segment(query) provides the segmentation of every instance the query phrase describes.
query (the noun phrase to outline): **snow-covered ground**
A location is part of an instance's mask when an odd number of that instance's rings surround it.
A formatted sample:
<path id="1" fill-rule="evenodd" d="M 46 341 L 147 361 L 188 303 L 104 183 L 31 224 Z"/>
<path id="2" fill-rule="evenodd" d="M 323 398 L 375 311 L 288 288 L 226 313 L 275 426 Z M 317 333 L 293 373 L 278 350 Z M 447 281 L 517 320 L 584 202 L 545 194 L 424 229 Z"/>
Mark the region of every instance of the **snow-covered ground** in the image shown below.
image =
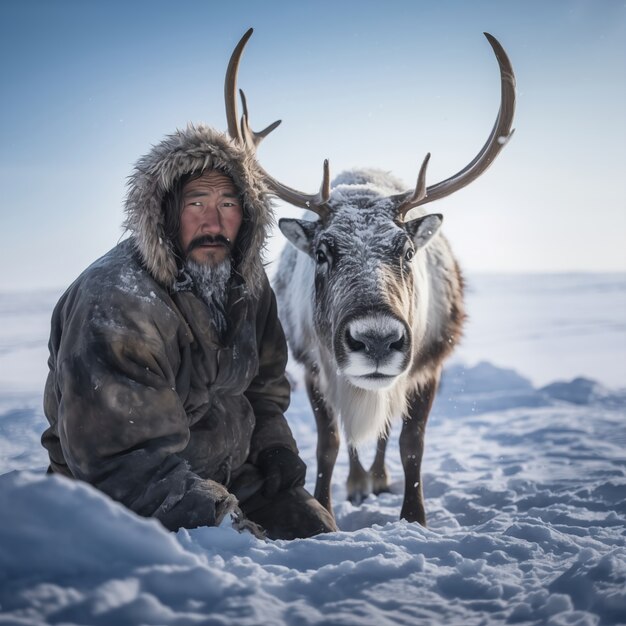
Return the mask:
<path id="1" fill-rule="evenodd" d="M 409 625 L 550 624 L 556 626 L 626 624 L 626 275 L 479 276 L 468 279 L 469 322 L 465 339 L 448 368 L 429 424 L 423 469 L 429 529 L 398 520 L 403 482 L 395 429 L 387 458 L 394 481 L 392 493 L 369 498 L 358 508 L 345 501 L 346 455 L 342 450 L 333 489 L 340 532 L 307 540 L 263 542 L 224 525 L 169 534 L 154 521 L 139 518 L 84 484 L 42 475 L 47 460 L 38 440 L 45 421 L 41 407 L 49 316 L 58 293 L 0 295 L 0 624 L 192 625 Z M 309 468 L 308 487 L 312 488 L 315 469 L 315 430 L 302 386 L 295 389 L 288 417 Z"/>

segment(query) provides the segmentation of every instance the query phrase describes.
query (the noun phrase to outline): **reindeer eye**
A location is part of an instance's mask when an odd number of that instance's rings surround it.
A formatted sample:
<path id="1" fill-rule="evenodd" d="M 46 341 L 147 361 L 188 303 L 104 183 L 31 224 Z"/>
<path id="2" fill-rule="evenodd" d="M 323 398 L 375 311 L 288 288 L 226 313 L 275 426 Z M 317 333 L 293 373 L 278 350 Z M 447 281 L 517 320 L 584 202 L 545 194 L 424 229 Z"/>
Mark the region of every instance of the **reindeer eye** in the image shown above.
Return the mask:
<path id="1" fill-rule="evenodd" d="M 320 249 L 319 248 L 316 252 L 316 260 L 318 264 L 322 264 L 327 262 L 328 260 L 326 254 Z"/>

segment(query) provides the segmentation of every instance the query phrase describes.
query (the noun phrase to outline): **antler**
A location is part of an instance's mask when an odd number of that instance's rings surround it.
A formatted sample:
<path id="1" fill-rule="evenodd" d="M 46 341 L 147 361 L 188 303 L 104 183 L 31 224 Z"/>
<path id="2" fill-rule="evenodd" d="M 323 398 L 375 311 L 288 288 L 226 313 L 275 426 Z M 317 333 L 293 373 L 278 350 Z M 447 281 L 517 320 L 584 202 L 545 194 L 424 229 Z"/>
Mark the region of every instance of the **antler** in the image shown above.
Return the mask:
<path id="1" fill-rule="evenodd" d="M 402 218 L 413 208 L 440 199 L 457 191 L 474 181 L 489 167 L 515 132 L 511 129 L 515 110 L 515 78 L 512 66 L 506 53 L 497 39 L 487 32 L 483 33 L 493 49 L 500 68 L 501 86 L 501 101 L 499 111 L 492 130 L 485 144 L 473 160 L 464 168 L 446 180 L 428 187 L 423 191 L 425 170 L 430 155 L 427 156 L 420 170 L 416 189 L 412 196 L 404 200 L 398 209 L 398 213 Z"/>
<path id="2" fill-rule="evenodd" d="M 227 69 L 224 89 L 227 123 L 230 136 L 254 153 L 263 139 L 269 134 L 280 124 L 281 120 L 276 121 L 261 131 L 255 132 L 249 127 L 249 118 L 246 98 L 243 90 L 239 91 L 242 101 L 243 114 L 239 123 L 237 107 L 237 79 L 239 63 L 246 44 L 253 32 L 251 27 L 241 39 L 233 51 Z M 323 179 L 319 192 L 315 194 L 306 194 L 285 185 L 270 175 L 259 165 L 262 174 L 268 186 L 278 197 L 287 202 L 315 212 L 322 218 L 327 217 L 330 212 L 328 201 L 330 197 L 330 181 L 329 162 L 325 159 L 323 169 Z"/>
<path id="3" fill-rule="evenodd" d="M 501 98 L 499 111 L 493 128 L 485 144 L 476 156 L 466 167 L 447 179 L 429 187 L 425 186 L 425 176 L 430 154 L 423 160 L 414 192 L 400 195 L 402 200 L 397 210 L 398 215 L 403 219 L 412 208 L 440 199 L 457 191 L 469 184 L 481 175 L 491 164 L 513 135 L 512 125 L 515 108 L 515 77 L 511 63 L 500 43 L 490 33 L 484 33 L 494 52 L 499 65 L 501 81 Z M 244 48 L 253 31 L 252 27 L 243 36 L 233 52 L 227 70 L 225 82 L 225 101 L 229 135 L 254 153 L 260 142 L 280 124 L 280 119 L 260 132 L 255 132 L 250 129 L 247 105 L 244 93 L 240 91 L 244 113 L 238 124 L 237 99 L 237 77 L 239 64 Z M 322 186 L 317 194 L 306 194 L 288 187 L 271 176 L 260 166 L 261 171 L 269 187 L 278 197 L 294 205 L 314 211 L 323 219 L 329 215 L 330 180 L 328 160 L 325 160 Z"/>
<path id="4" fill-rule="evenodd" d="M 411 196 L 406 198 L 399 206 L 396 210 L 398 215 L 404 220 L 407 213 L 413 208 L 421 204 L 427 196 L 427 190 L 425 182 L 427 166 L 431 156 L 429 152 L 425 158 L 420 168 L 420 169 L 415 190 Z"/>

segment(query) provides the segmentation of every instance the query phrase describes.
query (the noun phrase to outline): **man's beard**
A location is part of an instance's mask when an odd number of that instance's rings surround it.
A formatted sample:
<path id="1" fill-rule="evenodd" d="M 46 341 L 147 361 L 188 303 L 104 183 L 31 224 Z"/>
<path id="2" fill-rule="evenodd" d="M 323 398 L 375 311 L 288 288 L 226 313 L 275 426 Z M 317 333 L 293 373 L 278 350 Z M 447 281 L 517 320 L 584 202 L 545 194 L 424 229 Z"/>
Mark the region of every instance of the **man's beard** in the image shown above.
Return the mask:
<path id="1" fill-rule="evenodd" d="M 189 258 L 185 262 L 185 266 L 194 283 L 194 287 L 197 294 L 205 303 L 209 309 L 211 320 L 218 335 L 222 339 L 225 335 L 228 327 L 225 308 L 228 298 L 228 284 L 231 272 L 231 259 L 228 258 L 216 265 L 198 263 Z"/>

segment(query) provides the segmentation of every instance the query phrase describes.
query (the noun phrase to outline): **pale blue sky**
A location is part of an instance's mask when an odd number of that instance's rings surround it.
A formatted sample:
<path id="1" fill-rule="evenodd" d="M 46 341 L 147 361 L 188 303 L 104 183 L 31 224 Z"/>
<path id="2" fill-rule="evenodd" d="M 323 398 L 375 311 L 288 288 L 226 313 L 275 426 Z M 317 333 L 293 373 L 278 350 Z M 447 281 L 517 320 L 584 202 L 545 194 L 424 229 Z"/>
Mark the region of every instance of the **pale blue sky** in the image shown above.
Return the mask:
<path id="1" fill-rule="evenodd" d="M 482 31 L 495 34 L 510 55 L 518 80 L 516 135 L 492 167 L 479 181 L 430 208 L 445 215 L 444 229 L 466 271 L 626 271 L 626 2 L 620 0 L 367 1 L 261 2 L 195 0 L 126 2 L 4 0 L 0 5 L 0 165 L 2 242 L 0 249 L 0 290 L 67 285 L 90 263 L 120 239 L 125 182 L 135 160 L 166 134 L 192 120 L 224 129 L 223 76 L 232 48 L 250 25 L 256 29 L 242 61 L 240 83 L 249 97 L 253 126 L 260 128 L 280 117 L 284 123 L 262 146 L 258 155 L 265 168 L 290 185 L 312 193 L 319 186 L 322 160 L 328 156 L 334 173 L 351 166 L 376 166 L 391 171 L 412 187 L 424 153 L 431 151 L 429 185 L 447 177 L 469 162 L 485 141 L 497 112 L 499 89 L 497 63 Z M 279 232 L 268 249 L 271 260 L 284 242 Z M 296 215 L 299 210 L 282 206 L 278 215 Z"/>

